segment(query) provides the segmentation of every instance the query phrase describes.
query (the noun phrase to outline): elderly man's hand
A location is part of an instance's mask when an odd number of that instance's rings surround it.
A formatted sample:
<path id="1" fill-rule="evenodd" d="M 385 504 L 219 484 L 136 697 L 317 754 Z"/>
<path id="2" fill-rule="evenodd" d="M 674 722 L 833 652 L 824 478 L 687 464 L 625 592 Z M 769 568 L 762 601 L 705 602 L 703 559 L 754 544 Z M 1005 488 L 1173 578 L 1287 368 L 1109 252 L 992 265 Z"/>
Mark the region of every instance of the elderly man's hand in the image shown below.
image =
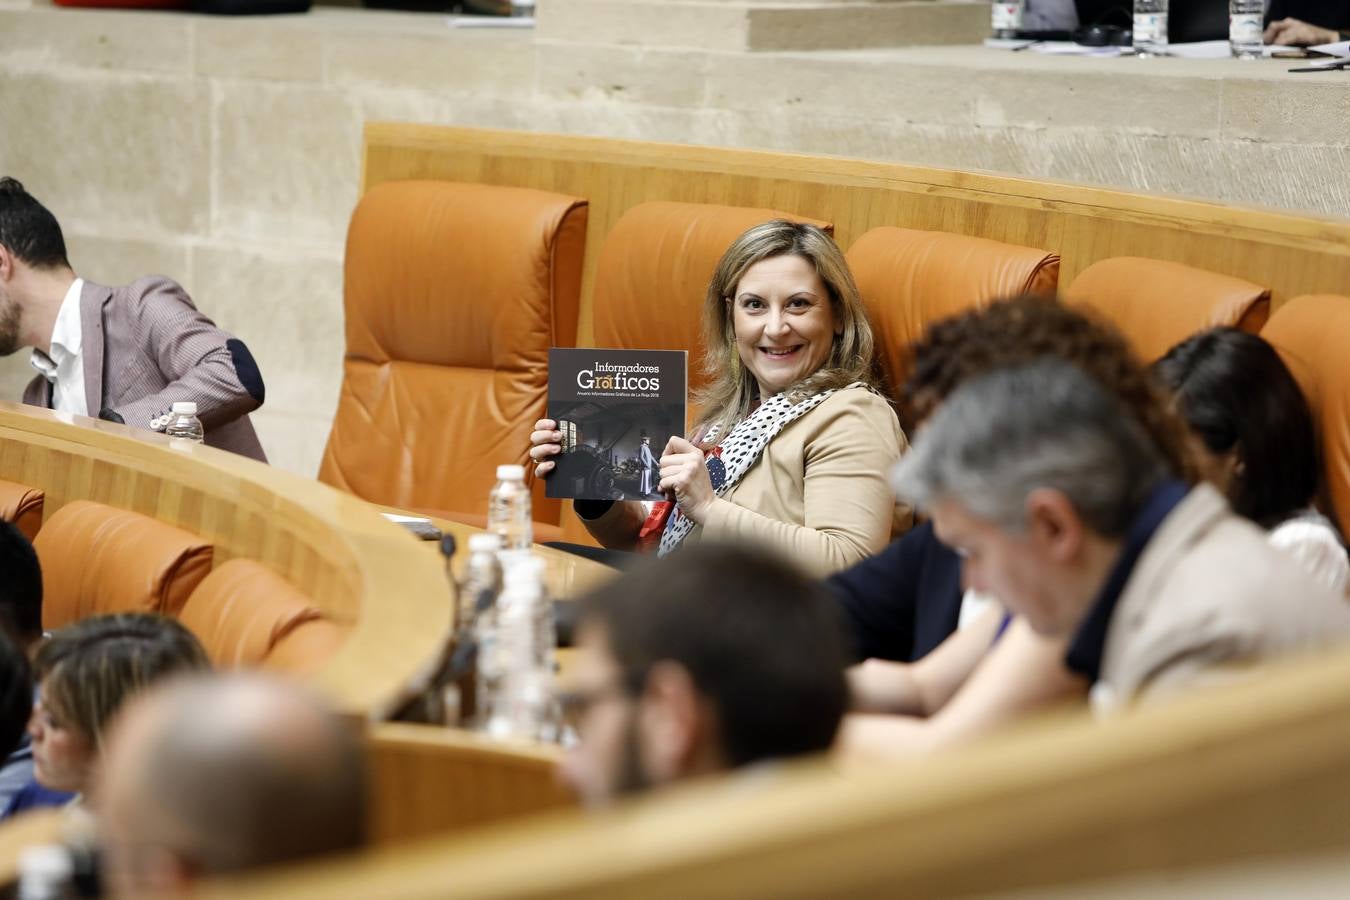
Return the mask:
<path id="1" fill-rule="evenodd" d="M 1270 23 L 1264 33 L 1264 43 L 1291 46 L 1309 46 L 1337 42 L 1340 34 L 1333 30 L 1319 27 L 1294 18 L 1285 18 Z"/>

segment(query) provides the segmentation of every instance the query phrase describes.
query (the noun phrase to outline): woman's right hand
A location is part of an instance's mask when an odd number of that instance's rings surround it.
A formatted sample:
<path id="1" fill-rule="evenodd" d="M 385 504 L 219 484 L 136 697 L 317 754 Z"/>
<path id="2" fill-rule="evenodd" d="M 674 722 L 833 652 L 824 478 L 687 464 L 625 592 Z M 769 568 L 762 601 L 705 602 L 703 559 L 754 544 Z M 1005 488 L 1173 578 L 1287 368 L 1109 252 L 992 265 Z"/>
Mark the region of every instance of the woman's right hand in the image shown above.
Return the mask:
<path id="1" fill-rule="evenodd" d="M 553 458 L 561 453 L 562 432 L 556 431 L 557 423 L 550 419 L 541 419 L 536 422 L 530 437 L 529 455 L 535 463 L 535 473 L 537 477 L 545 476 L 557 465 Z"/>

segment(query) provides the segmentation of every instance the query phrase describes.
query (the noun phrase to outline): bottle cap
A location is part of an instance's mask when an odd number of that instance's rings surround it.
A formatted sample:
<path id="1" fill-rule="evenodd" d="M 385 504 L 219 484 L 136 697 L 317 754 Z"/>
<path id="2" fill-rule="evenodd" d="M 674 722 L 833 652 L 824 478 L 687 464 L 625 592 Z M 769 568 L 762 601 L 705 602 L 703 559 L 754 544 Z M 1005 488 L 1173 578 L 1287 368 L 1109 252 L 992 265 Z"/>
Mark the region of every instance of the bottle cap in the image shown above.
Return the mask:
<path id="1" fill-rule="evenodd" d="M 468 546 L 471 553 L 488 552 L 497 552 L 502 546 L 502 539 L 499 534 L 492 532 L 480 532 L 469 536 Z"/>
<path id="2" fill-rule="evenodd" d="M 172 403 L 171 410 L 176 415 L 184 415 L 195 416 L 197 413 L 197 406 L 195 402 L 187 401 L 180 401 Z"/>
<path id="3" fill-rule="evenodd" d="M 496 476 L 498 480 L 502 480 L 523 481 L 525 474 L 524 466 L 512 464 L 510 465 L 498 465 L 496 472 Z"/>

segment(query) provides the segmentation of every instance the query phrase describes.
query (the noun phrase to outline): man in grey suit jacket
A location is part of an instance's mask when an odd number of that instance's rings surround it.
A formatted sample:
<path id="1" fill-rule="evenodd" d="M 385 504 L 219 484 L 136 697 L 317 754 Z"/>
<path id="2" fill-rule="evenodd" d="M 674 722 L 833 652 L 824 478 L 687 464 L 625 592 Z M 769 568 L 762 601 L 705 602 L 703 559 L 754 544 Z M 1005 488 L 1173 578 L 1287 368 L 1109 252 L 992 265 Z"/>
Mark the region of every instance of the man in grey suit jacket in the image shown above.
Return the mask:
<path id="1" fill-rule="evenodd" d="M 995 596 L 1039 633 L 1067 641 L 1066 666 L 1092 683 L 1092 703 L 1099 712 L 1207 682 L 1231 678 L 1254 663 L 1350 638 L 1350 603 L 1324 587 L 1268 542 L 1264 531 L 1234 514 L 1218 491 L 1207 485 L 1191 488 L 1178 481 L 1140 425 L 1107 390 L 1083 372 L 1060 360 L 996 371 L 963 386 L 948 399 L 923 430 L 896 473 L 902 498 L 927 508 L 938 536 L 962 556 L 966 586 Z"/>
<path id="2" fill-rule="evenodd" d="M 195 401 L 207 444 L 264 461 L 265 456 L 247 414 L 261 405 L 266 392 L 258 367 L 244 343 L 224 332 L 195 308 L 183 288 L 167 278 L 150 276 L 121 287 L 107 287 L 77 278 L 68 261 L 63 237 L 57 220 L 14 179 L 0 177 L 0 355 L 9 355 L 26 346 L 33 348 L 32 363 L 39 373 L 24 391 L 23 402 L 155 430 L 165 428 L 173 402 Z"/>

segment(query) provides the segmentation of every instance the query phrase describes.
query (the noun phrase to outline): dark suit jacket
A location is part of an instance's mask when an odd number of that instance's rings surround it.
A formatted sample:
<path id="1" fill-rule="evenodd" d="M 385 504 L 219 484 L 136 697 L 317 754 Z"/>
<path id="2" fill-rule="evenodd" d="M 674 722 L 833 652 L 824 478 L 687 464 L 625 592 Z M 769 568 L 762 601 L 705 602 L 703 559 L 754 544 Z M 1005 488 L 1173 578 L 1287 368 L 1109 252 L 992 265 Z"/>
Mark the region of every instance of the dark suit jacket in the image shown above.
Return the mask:
<path id="1" fill-rule="evenodd" d="M 91 415 L 148 429 L 156 419 L 170 412 L 172 402 L 194 401 L 205 430 L 205 443 L 262 461 L 266 459 L 247 414 L 261 405 L 265 392 L 260 373 L 245 344 L 220 330 L 196 308 L 180 286 L 169 279 L 153 275 L 116 289 L 85 281 L 81 296 L 81 328 L 86 400 Z M 22 401 L 34 406 L 51 407 L 51 383 L 40 375 L 27 386 Z"/>
<path id="2" fill-rule="evenodd" d="M 876 658 L 908 662 L 922 658 L 957 629 L 962 597 L 960 557 L 936 538 L 930 521 L 916 526 L 875 556 L 831 576 L 825 583 L 840 601 L 846 637 L 850 640 L 857 659 Z"/>

